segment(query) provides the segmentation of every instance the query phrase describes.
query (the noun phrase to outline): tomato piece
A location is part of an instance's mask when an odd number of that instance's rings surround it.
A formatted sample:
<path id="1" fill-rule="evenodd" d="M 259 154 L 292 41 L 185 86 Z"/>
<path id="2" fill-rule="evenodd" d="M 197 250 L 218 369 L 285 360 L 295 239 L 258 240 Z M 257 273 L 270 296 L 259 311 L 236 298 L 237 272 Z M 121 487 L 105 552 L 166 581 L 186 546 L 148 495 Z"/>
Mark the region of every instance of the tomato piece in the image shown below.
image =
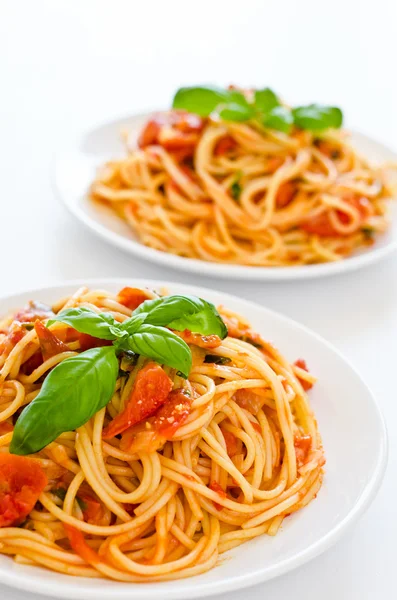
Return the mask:
<path id="1" fill-rule="evenodd" d="M 304 359 L 297 359 L 294 363 L 294 365 L 308 372 L 309 372 L 309 370 Z M 297 377 L 301 384 L 304 390 L 306 391 L 312 388 L 313 384 L 312 383 L 302 379 L 299 377 Z"/>
<path id="2" fill-rule="evenodd" d="M 329 212 L 323 212 L 316 216 L 310 218 L 300 226 L 301 228 L 309 233 L 315 234 L 321 237 L 343 236 L 344 234 L 338 231 L 331 222 Z M 367 198 L 358 196 L 354 194 L 348 194 L 343 197 L 343 200 L 358 210 L 360 217 L 356 231 L 360 228 L 363 222 L 370 216 L 374 214 L 374 210 L 372 204 Z M 337 216 L 341 223 L 345 224 L 349 223 L 350 219 L 349 215 L 343 211 L 337 210 L 336 212 Z M 352 235 L 349 233 L 345 235 Z"/>
<path id="3" fill-rule="evenodd" d="M 149 298 L 149 297 L 145 291 L 137 288 L 125 287 L 119 291 L 116 299 L 119 303 L 128 308 L 134 310 L 142 303 Z"/>
<path id="4" fill-rule="evenodd" d="M 27 360 L 21 365 L 21 370 L 25 375 L 29 375 L 37 368 L 42 364 L 43 364 L 43 358 L 41 350 L 38 350 Z"/>
<path id="5" fill-rule="evenodd" d="M 94 566 L 101 562 L 98 555 L 87 543 L 82 532 L 74 527 L 64 523 L 63 525 L 71 546 L 75 553 L 79 555 L 83 560 L 89 564 Z"/>
<path id="6" fill-rule="evenodd" d="M 124 451 L 134 453 L 142 451 L 153 452 L 157 450 L 168 440 L 172 439 L 178 428 L 186 421 L 191 409 L 191 399 L 183 390 L 179 389 L 171 392 L 168 396 L 165 403 L 157 410 L 154 416 L 128 429 L 123 435 L 120 444 L 120 448 Z"/>
<path id="7" fill-rule="evenodd" d="M 235 392 L 235 396 L 237 404 L 249 412 L 253 415 L 257 414 L 263 403 L 263 399 L 252 391 L 251 389 L 240 389 Z"/>
<path id="8" fill-rule="evenodd" d="M 138 141 L 138 145 L 141 149 L 151 145 L 159 144 L 170 151 L 190 150 L 189 155 L 192 155 L 194 149 L 199 139 L 199 135 L 204 126 L 204 121 L 197 115 L 181 111 L 174 110 L 169 112 L 156 114 L 145 126 L 140 135 Z"/>
<path id="9" fill-rule="evenodd" d="M 100 502 L 93 496 L 89 493 L 84 491 L 79 490 L 77 497 L 85 504 L 85 506 L 82 512 L 85 520 L 86 521 L 93 524 L 97 524 L 100 519 L 102 515 L 102 507 Z"/>
<path id="10" fill-rule="evenodd" d="M 306 221 L 301 225 L 301 228 L 308 233 L 319 235 L 321 237 L 329 237 L 341 235 L 334 227 L 330 220 L 328 212 L 324 212 L 312 217 Z"/>
<path id="11" fill-rule="evenodd" d="M 144 451 L 149 453 L 154 452 L 161 448 L 165 443 L 167 441 L 165 437 L 158 432 L 150 428 L 150 419 L 140 423 L 130 428 L 123 433 L 120 443 L 120 450 L 134 454 Z"/>
<path id="12" fill-rule="evenodd" d="M 276 204 L 278 208 L 283 208 L 289 205 L 293 199 L 296 193 L 296 184 L 291 181 L 284 181 L 280 186 L 277 193 L 276 198 Z"/>
<path id="13" fill-rule="evenodd" d="M 225 498 L 227 497 L 226 493 L 217 481 L 212 481 L 209 486 L 209 488 L 218 494 L 221 498 Z M 218 511 L 221 511 L 223 508 L 223 506 L 215 501 L 213 501 L 213 504 Z"/>
<path id="14" fill-rule="evenodd" d="M 237 453 L 238 449 L 237 443 L 237 439 L 235 435 L 229 431 L 221 427 L 221 429 L 223 436 L 225 440 L 227 453 L 229 457 L 233 457 Z"/>
<path id="15" fill-rule="evenodd" d="M 13 425 L 5 421 L 0 423 L 0 436 L 1 436 L 13 431 L 14 428 Z"/>
<path id="16" fill-rule="evenodd" d="M 47 485 L 47 477 L 40 465 L 35 459 L 8 454 L 0 453 L 0 527 L 4 527 L 21 523 L 34 507 L 41 493 Z"/>
<path id="17" fill-rule="evenodd" d="M 156 413 L 152 422 L 152 428 L 168 439 L 172 438 L 176 431 L 186 420 L 190 413 L 191 407 L 191 399 L 184 390 L 179 389 L 171 392 L 168 396 L 165 403 L 162 405 Z"/>
<path id="18" fill-rule="evenodd" d="M 39 341 L 44 362 L 45 361 L 54 356 L 63 352 L 69 351 L 69 347 L 60 340 L 40 321 L 36 320 L 34 325 Z"/>
<path id="19" fill-rule="evenodd" d="M 0 345 L 0 355 L 5 354 L 7 357 L 13 349 L 17 344 L 24 336 L 27 331 L 21 327 L 20 322 L 16 322 L 14 321 L 9 328 L 5 338 L 2 341 Z"/>
<path id="20" fill-rule="evenodd" d="M 158 364 L 150 362 L 138 372 L 133 389 L 127 401 L 124 409 L 103 431 L 103 439 L 109 439 L 122 432 L 132 426 L 153 415 L 156 411 L 166 400 L 172 388 L 172 381 Z"/>
<path id="21" fill-rule="evenodd" d="M 237 145 L 236 141 L 229 135 L 225 135 L 227 136 L 221 138 L 216 145 L 215 148 L 214 152 L 216 156 L 221 156 L 227 153 L 236 149 Z"/>
<path id="22" fill-rule="evenodd" d="M 199 139 L 199 134 L 195 133 L 186 133 L 177 130 L 171 127 L 163 127 L 160 131 L 158 136 L 158 140 L 159 144 L 167 150 L 172 151 L 184 150 L 190 149 L 192 154 L 195 147 Z"/>
<path id="23" fill-rule="evenodd" d="M 312 445 L 312 440 L 311 435 L 307 435 L 297 436 L 294 437 L 294 444 L 296 457 L 298 466 L 302 466 L 306 461 Z"/>
<path id="24" fill-rule="evenodd" d="M 354 194 L 343 197 L 346 202 L 358 210 L 362 221 L 374 214 L 374 210 L 372 204 L 368 199 L 364 197 L 360 197 Z M 337 215 L 341 222 L 345 224 L 349 222 L 350 218 L 347 214 L 342 211 L 337 211 Z"/>
<path id="25" fill-rule="evenodd" d="M 54 316 L 54 314 L 50 306 L 44 304 L 36 301 L 29 301 L 27 306 L 16 313 L 13 318 L 17 321 L 22 322 L 33 322 L 39 319 L 48 319 Z"/>
<path id="26" fill-rule="evenodd" d="M 199 334 L 193 333 L 190 330 L 186 329 L 183 331 L 174 331 L 174 333 L 180 337 L 188 344 L 196 345 L 201 348 L 215 348 L 219 346 L 223 341 L 216 335 L 208 335 L 204 336 Z"/>
<path id="27" fill-rule="evenodd" d="M 184 133 L 200 133 L 204 126 L 204 120 L 198 115 L 184 111 L 176 110 L 171 113 L 171 123 L 173 127 Z"/>

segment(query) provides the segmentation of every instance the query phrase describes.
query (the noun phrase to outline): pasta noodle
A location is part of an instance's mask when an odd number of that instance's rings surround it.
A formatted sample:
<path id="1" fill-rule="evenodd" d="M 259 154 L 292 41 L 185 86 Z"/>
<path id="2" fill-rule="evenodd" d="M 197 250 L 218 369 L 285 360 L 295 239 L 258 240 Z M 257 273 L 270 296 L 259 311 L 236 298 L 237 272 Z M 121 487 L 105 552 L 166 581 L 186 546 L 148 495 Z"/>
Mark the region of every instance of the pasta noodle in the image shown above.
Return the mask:
<path id="1" fill-rule="evenodd" d="M 289 134 L 267 128 L 254 120 L 242 123 L 223 121 L 211 116 L 204 120 L 197 116 L 176 110 L 154 116 L 146 125 L 138 141 L 126 134 L 126 157 L 108 163 L 100 169 L 90 189 L 90 198 L 96 203 L 104 204 L 123 219 L 142 243 L 154 249 L 185 257 L 214 262 L 258 266 L 291 266 L 336 261 L 372 244 L 377 235 L 387 230 L 386 201 L 392 197 L 387 165 L 375 166 L 355 151 L 345 130 L 332 129 L 316 132 L 293 128 Z"/>
<path id="2" fill-rule="evenodd" d="M 183 391 L 190 403 L 188 417 L 153 451 L 146 445 L 136 450 L 126 449 L 128 433 L 111 437 L 109 433 L 138 383 L 139 373 L 151 368 L 149 359 L 142 357 L 125 372 L 123 358 L 119 358 L 119 373 L 110 402 L 76 430 L 64 432 L 38 452 L 23 460 L 33 460 L 47 479 L 36 503 L 23 521 L 1 526 L 6 514 L 1 493 L 1 457 L 8 457 L 15 424 L 22 408 L 31 404 L 42 388 L 50 369 L 78 356 L 87 340 L 61 322 L 53 324 L 43 333 L 37 323 L 51 318 L 52 310 L 32 302 L 29 308 L 0 322 L 0 428 L 0 552 L 14 557 L 18 563 L 38 565 L 65 574 L 87 577 L 104 577 L 127 582 L 161 581 L 200 574 L 215 566 L 220 554 L 262 534 L 275 535 L 286 517 L 304 507 L 315 497 L 322 483 L 324 459 L 321 440 L 306 392 L 315 381 L 302 360 L 291 365 L 275 347 L 253 332 L 243 318 L 221 307 L 219 311 L 230 334 L 216 345 L 207 338 L 194 338 L 195 343 L 189 343 L 193 358 L 192 368 L 186 380 L 167 365 L 161 369 L 171 381 L 173 390 Z M 110 313 L 120 324 L 131 315 L 131 309 L 123 303 L 123 295 L 81 288 L 73 296 L 61 300 L 52 307 L 55 314 L 66 308 L 87 308 L 98 313 Z M 59 353 L 45 360 L 49 336 L 56 336 Z M 141 300 L 157 296 L 144 289 Z M 44 362 L 36 359 L 41 350 Z"/>

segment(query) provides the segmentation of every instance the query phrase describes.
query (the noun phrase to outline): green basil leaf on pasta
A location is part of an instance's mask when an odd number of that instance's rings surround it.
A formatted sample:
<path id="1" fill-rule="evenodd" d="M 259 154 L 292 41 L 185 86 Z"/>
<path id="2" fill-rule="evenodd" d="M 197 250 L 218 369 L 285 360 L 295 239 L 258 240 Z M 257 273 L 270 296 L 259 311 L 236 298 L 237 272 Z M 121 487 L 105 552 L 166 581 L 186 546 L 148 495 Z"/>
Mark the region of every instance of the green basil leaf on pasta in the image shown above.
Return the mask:
<path id="1" fill-rule="evenodd" d="M 274 108 L 280 105 L 279 99 L 275 93 L 269 88 L 265 88 L 261 90 L 256 90 L 254 94 L 254 101 L 255 107 L 258 111 L 262 113 L 266 113 L 270 111 Z"/>
<path id="2" fill-rule="evenodd" d="M 23 410 L 16 423 L 10 447 L 10 453 L 21 455 L 31 454 L 39 451 L 57 438 L 61 433 L 72 431 L 86 423 L 95 413 L 108 404 L 114 392 L 119 368 L 114 346 L 91 349 L 61 362 L 48 374 L 39 393 L 29 405 Z"/>
<path id="3" fill-rule="evenodd" d="M 294 121 L 291 111 L 287 108 L 283 106 L 276 106 L 267 113 L 263 119 L 262 123 L 266 127 L 288 134 L 290 131 Z"/>
<path id="4" fill-rule="evenodd" d="M 194 296 L 188 296 L 172 295 L 145 301 L 134 312 L 132 316 L 139 314 L 146 313 L 145 323 L 161 326 L 166 326 L 172 329 L 181 331 L 185 329 L 204 335 L 217 335 L 223 340 L 227 335 L 227 328 L 213 303 Z"/>
<path id="5" fill-rule="evenodd" d="M 118 334 L 119 329 L 119 325 L 110 313 L 97 313 L 85 307 L 80 308 L 69 308 L 62 311 L 56 315 L 57 316 L 47 322 L 47 327 L 56 322 L 62 322 L 72 327 L 78 331 L 101 339 L 112 340 L 117 339 L 118 335 L 125 335 L 123 334 Z"/>
<path id="6" fill-rule="evenodd" d="M 199 86 L 200 87 L 188 87 L 180 88 L 175 95 L 172 105 L 174 109 L 182 109 L 199 115 L 205 117 L 215 110 L 218 105 L 228 101 L 228 92 L 220 88 Z"/>
<path id="7" fill-rule="evenodd" d="M 189 346 L 178 336 L 168 329 L 161 327 L 148 324 L 143 324 L 140 329 L 126 340 L 123 340 L 121 348 L 128 344 L 128 349 L 135 353 L 148 357 L 160 363 L 169 366 L 178 370 L 186 377 L 188 376 L 192 365 L 192 358 Z"/>
<path id="8" fill-rule="evenodd" d="M 337 107 L 325 106 L 316 104 L 312 104 L 307 106 L 296 107 L 292 111 L 295 125 L 302 129 L 313 131 L 323 130 L 329 128 L 341 128 L 343 121 L 343 115 L 341 110 Z"/>
<path id="9" fill-rule="evenodd" d="M 248 105 L 238 104 L 234 102 L 229 102 L 231 103 L 224 104 L 218 107 L 216 111 L 220 118 L 225 121 L 239 122 L 243 122 L 249 120 L 254 116 L 254 111 L 252 106 Z"/>

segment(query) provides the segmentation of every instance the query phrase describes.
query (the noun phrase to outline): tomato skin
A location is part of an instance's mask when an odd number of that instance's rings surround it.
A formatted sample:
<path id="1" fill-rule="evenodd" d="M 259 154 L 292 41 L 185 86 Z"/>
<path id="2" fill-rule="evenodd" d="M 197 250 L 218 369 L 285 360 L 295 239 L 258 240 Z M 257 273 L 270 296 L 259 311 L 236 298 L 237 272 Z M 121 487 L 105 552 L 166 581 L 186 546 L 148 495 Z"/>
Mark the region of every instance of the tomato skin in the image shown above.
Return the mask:
<path id="1" fill-rule="evenodd" d="M 294 440 L 294 444 L 297 462 L 298 466 L 302 466 L 306 461 L 312 445 L 312 440 L 311 435 L 307 434 L 308 435 L 295 436 Z"/>
<path id="2" fill-rule="evenodd" d="M 218 142 L 215 147 L 215 151 L 214 152 L 216 156 L 221 156 L 233 150 L 237 147 L 237 143 L 236 142 L 231 136 L 227 135 L 226 136 L 221 138 Z"/>
<path id="3" fill-rule="evenodd" d="M 8 331 L 6 336 L 3 340 L 0 345 L 0 355 L 5 354 L 8 356 L 16 345 L 24 336 L 26 332 L 21 326 L 20 322 L 16 322 L 14 321 L 11 325 Z"/>
<path id="4" fill-rule="evenodd" d="M 44 362 L 45 361 L 60 353 L 64 352 L 69 351 L 69 347 L 60 340 L 40 321 L 36 320 L 34 325 L 36 333 L 38 337 L 43 358 Z"/>
<path id="5" fill-rule="evenodd" d="M 120 449 L 124 451 L 134 453 L 142 451 L 153 452 L 159 449 L 167 440 L 171 440 L 180 426 L 186 421 L 191 409 L 191 399 L 182 389 L 171 391 L 165 402 L 156 412 L 154 416 L 128 429 L 123 435 L 120 444 Z"/>
<path id="6" fill-rule="evenodd" d="M 75 553 L 80 556 L 83 560 L 89 564 L 94 566 L 101 562 L 99 557 L 97 553 L 89 546 L 85 540 L 83 533 L 79 530 L 72 526 L 64 523 L 63 525 L 71 546 Z"/>
<path id="7" fill-rule="evenodd" d="M 317 235 L 321 237 L 343 237 L 343 235 L 351 235 L 351 233 L 344 234 L 335 229 L 331 220 L 329 212 L 327 211 L 313 217 L 311 217 L 305 222 L 301 226 L 302 229 L 309 233 Z M 365 220 L 375 212 L 372 205 L 368 199 L 364 197 L 360 197 L 354 194 L 346 194 L 342 199 L 359 211 L 360 219 L 357 227 L 357 231 Z M 338 218 L 343 225 L 349 223 L 349 217 L 345 212 L 337 210 L 336 213 Z"/>
<path id="8" fill-rule="evenodd" d="M 248 411 L 253 415 L 257 414 L 263 403 L 263 399 L 252 391 L 252 389 L 240 389 L 235 392 L 235 396 L 237 404 L 242 408 Z"/>
<path id="9" fill-rule="evenodd" d="M 226 493 L 217 481 L 212 481 L 209 486 L 209 488 L 218 494 L 221 498 L 225 498 L 227 497 Z M 213 504 L 218 511 L 221 511 L 223 508 L 223 506 L 215 501 L 213 501 Z"/>
<path id="10" fill-rule="evenodd" d="M 133 389 L 127 401 L 124 409 L 103 431 L 103 439 L 109 439 L 122 432 L 134 425 L 153 415 L 156 411 L 166 400 L 172 388 L 173 383 L 162 368 L 154 362 L 150 362 L 138 372 Z"/>
<path id="11" fill-rule="evenodd" d="M 216 335 L 206 335 L 206 336 L 194 333 L 187 329 L 183 331 L 174 331 L 174 333 L 180 337 L 188 344 L 192 344 L 198 346 L 202 348 L 215 348 L 219 346 L 223 341 Z"/>
<path id="12" fill-rule="evenodd" d="M 122 288 L 117 295 L 117 301 L 124 306 L 132 310 L 134 310 L 141 304 L 148 299 L 148 295 L 142 289 L 127 287 Z"/>
<path id="13" fill-rule="evenodd" d="M 30 301 L 25 307 L 14 314 L 13 319 L 20 322 L 34 322 L 37 320 L 48 319 L 54 316 L 52 309 L 48 306 L 36 301 Z"/>
<path id="14" fill-rule="evenodd" d="M 172 438 L 176 431 L 186 420 L 190 413 L 191 407 L 191 399 L 183 390 L 179 389 L 171 392 L 168 396 L 165 403 L 159 408 L 154 417 L 152 424 L 153 429 L 168 439 Z"/>
<path id="15" fill-rule="evenodd" d="M 86 504 L 86 508 L 82 511 L 85 521 L 93 524 L 97 524 L 100 519 L 102 515 L 102 507 L 100 502 L 93 496 L 87 492 L 79 490 L 78 494 L 78 498 L 82 500 Z"/>
<path id="16" fill-rule="evenodd" d="M 308 372 L 309 372 L 309 370 L 304 359 L 297 359 L 294 363 L 296 366 Z M 309 382 L 298 377 L 297 377 L 302 386 L 305 391 L 307 391 L 313 387 L 313 384 Z"/>
<path id="17" fill-rule="evenodd" d="M 141 149 L 151 145 L 159 144 L 170 151 L 190 150 L 189 155 L 192 155 L 195 147 L 199 140 L 199 136 L 204 126 L 204 121 L 197 115 L 192 114 L 185 111 L 174 110 L 167 113 L 161 113 L 154 115 L 152 119 L 145 125 L 138 139 L 138 145 Z"/>
<path id="18" fill-rule="evenodd" d="M 237 439 L 235 435 L 229 431 L 221 427 L 221 430 L 225 441 L 227 453 L 229 457 L 233 457 L 237 452 L 238 449 L 237 444 Z"/>
<path id="19" fill-rule="evenodd" d="M 12 425 L 6 421 L 2 422 L 0 422 L 0 436 L 4 435 L 10 432 L 14 429 L 13 425 Z"/>
<path id="20" fill-rule="evenodd" d="M 41 493 L 48 483 L 47 477 L 40 465 L 35 459 L 8 454 L 0 453 L 0 527 L 4 527 L 21 523 L 34 507 Z"/>
<path id="21" fill-rule="evenodd" d="M 279 208 L 283 208 L 289 205 L 292 201 L 295 195 L 296 191 L 296 184 L 291 181 L 284 181 L 280 186 L 277 193 L 276 198 L 276 206 Z"/>

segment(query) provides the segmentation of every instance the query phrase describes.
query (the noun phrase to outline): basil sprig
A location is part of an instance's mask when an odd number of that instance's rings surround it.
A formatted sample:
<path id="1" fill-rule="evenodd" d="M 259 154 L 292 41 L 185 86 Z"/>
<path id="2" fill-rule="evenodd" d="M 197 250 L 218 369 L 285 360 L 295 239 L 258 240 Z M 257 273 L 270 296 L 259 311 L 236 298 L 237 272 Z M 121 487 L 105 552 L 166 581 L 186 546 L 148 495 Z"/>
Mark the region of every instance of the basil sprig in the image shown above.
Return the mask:
<path id="1" fill-rule="evenodd" d="M 254 91 L 253 99 L 250 103 L 242 92 L 234 89 L 224 89 L 200 86 L 196 87 L 182 88 L 176 92 L 173 102 L 173 108 L 181 109 L 198 114 L 204 117 L 215 114 L 224 121 L 242 122 L 252 120 L 256 120 L 266 127 L 286 133 L 290 132 L 293 125 L 302 129 L 312 131 L 318 131 L 330 128 L 338 128 L 342 127 L 343 117 L 341 110 L 337 107 L 314 104 L 296 107 L 291 109 L 282 105 L 277 95 L 269 88 Z"/>
<path id="2" fill-rule="evenodd" d="M 185 329 L 204 335 L 216 334 L 223 339 L 227 334 L 227 329 L 214 305 L 200 298 L 192 296 L 178 296 L 174 295 L 145 301 L 122 323 L 118 323 L 110 313 L 97 313 L 85 307 L 65 309 L 47 322 L 47 327 L 56 322 L 62 322 L 81 332 L 97 338 L 113 341 L 113 345 L 88 350 L 61 362 L 47 376 L 38 395 L 22 412 L 16 423 L 10 447 L 10 453 L 23 455 L 37 452 L 54 440 L 62 433 L 76 429 L 88 421 L 92 416 L 109 402 L 113 395 L 119 371 L 118 353 L 133 352 L 174 368 L 184 377 L 188 376 L 192 363 L 191 351 L 186 342 L 170 330 L 181 331 Z"/>

